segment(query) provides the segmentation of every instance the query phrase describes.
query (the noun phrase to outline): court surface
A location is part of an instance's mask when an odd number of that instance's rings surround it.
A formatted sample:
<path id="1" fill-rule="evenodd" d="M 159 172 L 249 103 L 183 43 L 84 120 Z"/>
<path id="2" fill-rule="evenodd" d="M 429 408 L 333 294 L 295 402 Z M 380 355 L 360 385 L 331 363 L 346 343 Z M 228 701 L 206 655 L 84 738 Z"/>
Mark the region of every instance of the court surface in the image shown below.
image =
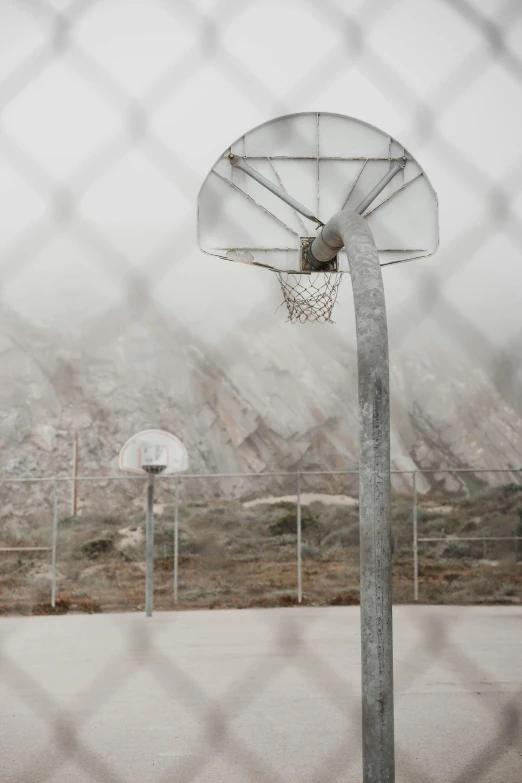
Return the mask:
<path id="1" fill-rule="evenodd" d="M 125 783 L 171 782 L 246 783 L 361 781 L 359 607 L 295 608 L 159 613 L 149 620 L 140 614 L 90 615 L 1 619 L 0 709 L 3 783 L 72 783 L 90 781 Z M 522 607 L 398 607 L 394 608 L 397 783 L 520 783 L 522 779 Z"/>

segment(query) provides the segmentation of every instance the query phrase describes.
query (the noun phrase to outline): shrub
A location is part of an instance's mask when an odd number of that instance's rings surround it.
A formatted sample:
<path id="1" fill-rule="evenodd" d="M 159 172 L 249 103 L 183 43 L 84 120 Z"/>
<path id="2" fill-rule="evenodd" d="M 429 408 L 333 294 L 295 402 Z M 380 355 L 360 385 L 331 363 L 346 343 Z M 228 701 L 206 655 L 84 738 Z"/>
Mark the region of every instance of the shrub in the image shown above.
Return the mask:
<path id="1" fill-rule="evenodd" d="M 102 612 L 101 604 L 94 599 L 86 597 L 74 601 L 73 608 L 79 611 L 90 614 Z"/>
<path id="2" fill-rule="evenodd" d="M 343 529 L 331 532 L 322 539 L 321 546 L 325 548 L 359 546 L 359 528 L 354 526 L 352 529 Z"/>
<path id="3" fill-rule="evenodd" d="M 464 558 L 469 556 L 469 547 L 459 542 L 451 542 L 445 546 L 442 552 L 442 556 L 451 559 L 459 559 Z"/>
<path id="4" fill-rule="evenodd" d="M 296 545 L 297 541 L 297 536 L 294 532 L 294 534 L 285 534 L 280 536 L 277 542 L 277 545 Z"/>
<path id="5" fill-rule="evenodd" d="M 468 581 L 466 585 L 466 590 L 467 596 L 473 600 L 491 596 L 495 593 L 496 587 L 493 579 L 489 578 L 486 576 L 477 576 Z"/>
<path id="6" fill-rule="evenodd" d="M 314 546 L 307 543 L 302 543 L 301 548 L 301 554 L 303 558 L 316 559 L 320 557 L 320 552 L 318 548 Z"/>
<path id="7" fill-rule="evenodd" d="M 91 560 L 96 559 L 101 555 L 110 551 L 113 549 L 113 538 L 98 538 L 85 541 L 81 544 L 80 549 L 83 556 Z"/>
<path id="8" fill-rule="evenodd" d="M 59 518 L 58 525 L 61 527 L 70 527 L 74 525 L 85 521 L 84 517 L 69 515 Z"/>
<path id="9" fill-rule="evenodd" d="M 62 597 L 58 597 L 53 608 L 50 601 L 40 602 L 35 603 L 32 610 L 32 615 L 66 614 L 69 610 L 71 605 L 71 601 L 70 597 Z"/>
<path id="10" fill-rule="evenodd" d="M 179 554 L 200 554 L 204 552 L 206 547 L 205 543 L 197 539 L 189 539 L 184 537 L 180 538 L 179 545 Z"/>
<path id="11" fill-rule="evenodd" d="M 292 513 L 288 513 L 280 517 L 269 526 L 269 532 L 271 536 L 279 536 L 287 534 L 296 534 L 297 526 L 297 515 L 295 511 Z M 308 514 L 302 514 L 301 519 L 301 530 L 304 531 L 317 530 L 319 526 L 318 521 L 312 516 Z"/>
<path id="12" fill-rule="evenodd" d="M 91 598 L 73 598 L 68 594 L 56 598 L 56 604 L 53 608 L 50 601 L 40 601 L 33 606 L 33 614 L 39 615 L 50 614 L 66 614 L 70 609 L 89 614 L 98 614 L 101 610 L 101 605 L 96 601 Z"/>
<path id="13" fill-rule="evenodd" d="M 522 486 L 518 484 L 513 483 L 509 483 L 504 485 L 500 488 L 503 495 L 509 495 L 507 496 L 522 492 Z"/>
<path id="14" fill-rule="evenodd" d="M 339 606 L 360 605 L 360 597 L 359 593 L 355 590 L 348 590 L 342 592 L 338 594 L 330 600 L 329 604 L 332 606 Z"/>

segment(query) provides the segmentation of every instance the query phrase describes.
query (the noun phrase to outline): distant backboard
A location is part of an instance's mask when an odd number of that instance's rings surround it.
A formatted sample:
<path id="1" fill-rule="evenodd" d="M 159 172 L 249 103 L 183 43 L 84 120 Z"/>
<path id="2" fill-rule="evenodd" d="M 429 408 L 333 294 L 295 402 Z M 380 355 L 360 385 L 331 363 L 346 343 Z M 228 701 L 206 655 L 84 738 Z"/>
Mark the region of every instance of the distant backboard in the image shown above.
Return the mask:
<path id="1" fill-rule="evenodd" d="M 218 257 L 286 272 L 302 272 L 303 246 L 317 235 L 318 226 L 231 162 L 236 155 L 259 175 L 290 195 L 323 222 L 346 206 L 355 210 L 396 161 L 405 159 L 404 166 L 363 213 L 375 239 L 382 266 L 432 255 L 438 247 L 438 207 L 436 195 L 422 168 L 399 142 L 378 129 L 359 120 L 341 115 L 309 112 L 281 117 L 251 130 L 226 149 L 205 179 L 198 198 L 198 239 L 201 250 Z M 338 271 L 350 271 L 344 250 L 339 253 Z"/>
<path id="2" fill-rule="evenodd" d="M 158 473 L 171 474 L 183 471 L 188 468 L 188 456 L 185 446 L 177 437 L 165 431 L 154 429 L 138 432 L 128 440 L 120 451 L 119 460 L 120 469 L 137 474 Z"/>

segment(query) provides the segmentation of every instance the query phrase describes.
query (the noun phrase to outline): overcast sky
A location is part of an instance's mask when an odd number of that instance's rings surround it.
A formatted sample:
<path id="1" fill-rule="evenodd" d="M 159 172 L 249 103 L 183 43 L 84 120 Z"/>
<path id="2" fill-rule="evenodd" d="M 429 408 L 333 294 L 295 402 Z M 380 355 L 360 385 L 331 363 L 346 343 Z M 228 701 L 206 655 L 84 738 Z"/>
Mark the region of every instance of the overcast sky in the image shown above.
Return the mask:
<path id="1" fill-rule="evenodd" d="M 441 248 L 433 258 L 383 270 L 390 318 L 413 316 L 420 292 L 444 286 L 444 297 L 498 343 L 505 346 L 521 327 L 522 176 L 521 145 L 522 69 L 522 10 L 517 3 L 470 0 L 467 4 L 438 0 L 307 2 L 303 0 L 165 2 L 161 0 L 33 3 L 16 0 L 0 3 L 0 280 L 3 302 L 34 322 L 69 330 L 92 322 L 129 291 L 129 270 L 140 270 L 132 291 L 149 281 L 154 301 L 197 333 L 215 341 L 253 312 L 266 312 L 267 326 L 285 320 L 277 281 L 272 273 L 203 256 L 196 244 L 196 201 L 199 187 L 214 162 L 232 142 L 252 127 L 282 114 L 305 111 L 339 112 L 372 123 L 400 141 L 421 163 L 439 196 Z M 336 328 L 352 330 L 351 289 L 346 278 L 335 313 Z M 488 17 L 498 30 L 503 48 L 495 50 L 483 31 Z M 506 190 L 509 215 L 501 212 L 494 188 Z M 70 21 L 69 33 L 55 14 L 61 13 Z M 432 310 L 435 325 L 444 311 Z"/>

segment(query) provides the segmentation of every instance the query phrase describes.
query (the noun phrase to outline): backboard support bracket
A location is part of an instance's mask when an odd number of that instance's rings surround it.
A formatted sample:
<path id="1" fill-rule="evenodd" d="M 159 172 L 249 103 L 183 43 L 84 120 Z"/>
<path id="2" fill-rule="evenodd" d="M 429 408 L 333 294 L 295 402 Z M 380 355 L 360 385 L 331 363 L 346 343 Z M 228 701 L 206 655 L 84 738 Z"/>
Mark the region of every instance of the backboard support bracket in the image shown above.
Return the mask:
<path id="1" fill-rule="evenodd" d="M 317 273 L 319 270 L 313 267 L 308 260 L 308 251 L 315 238 L 316 237 L 301 237 L 300 240 L 301 244 L 300 251 L 300 268 L 303 273 Z M 323 272 L 338 272 L 338 257 L 337 255 L 327 263 L 320 271 Z"/>

